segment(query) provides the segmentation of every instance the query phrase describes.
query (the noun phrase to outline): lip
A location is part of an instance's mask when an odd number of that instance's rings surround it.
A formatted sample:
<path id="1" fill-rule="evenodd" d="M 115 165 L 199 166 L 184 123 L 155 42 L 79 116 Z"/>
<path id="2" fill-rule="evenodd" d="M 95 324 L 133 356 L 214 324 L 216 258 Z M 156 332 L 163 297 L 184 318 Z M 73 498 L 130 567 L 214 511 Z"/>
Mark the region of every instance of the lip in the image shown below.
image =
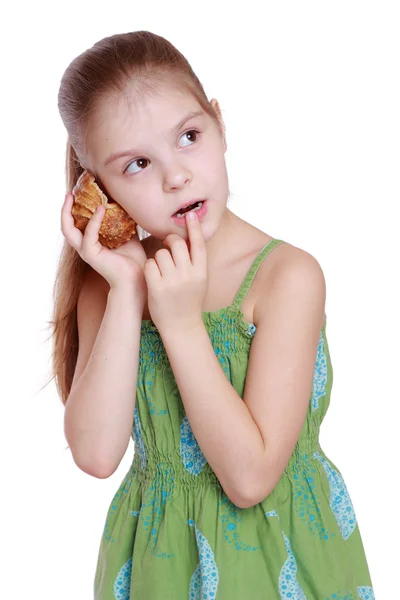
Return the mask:
<path id="1" fill-rule="evenodd" d="M 203 204 L 201 208 L 196 211 L 197 216 L 200 222 L 206 215 L 208 212 L 208 200 L 202 200 Z M 183 217 L 178 217 L 173 215 L 172 218 L 177 225 L 182 227 L 186 227 L 186 216 L 184 213 Z"/>
<path id="2" fill-rule="evenodd" d="M 179 207 L 178 208 L 171 216 L 175 216 L 177 212 L 179 212 L 184 209 L 191 205 L 196 203 L 197 202 L 205 202 L 205 199 L 203 198 L 197 198 L 199 199 L 194 199 L 190 200 Z"/>

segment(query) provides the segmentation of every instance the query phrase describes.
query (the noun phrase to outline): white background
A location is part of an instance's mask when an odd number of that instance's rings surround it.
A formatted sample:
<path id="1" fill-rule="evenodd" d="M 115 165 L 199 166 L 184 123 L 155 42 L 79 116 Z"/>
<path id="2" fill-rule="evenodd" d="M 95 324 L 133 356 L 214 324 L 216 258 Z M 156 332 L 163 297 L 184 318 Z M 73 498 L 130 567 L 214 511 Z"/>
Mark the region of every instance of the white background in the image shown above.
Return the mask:
<path id="1" fill-rule="evenodd" d="M 400 135 L 399 18 L 396 2 L 234 2 L 114 2 L 18 3 L 4 14 L 1 42 L 2 198 L 1 250 L 2 292 L 2 389 L 1 450 L 3 481 L 1 500 L 1 598 L 53 600 L 91 600 L 97 553 L 108 506 L 131 462 L 134 448 L 132 440 L 118 470 L 108 479 L 96 479 L 77 469 L 63 433 L 63 409 L 53 382 L 41 389 L 50 377 L 50 321 L 55 267 L 63 240 L 59 215 L 65 192 L 65 153 L 66 133 L 57 111 L 59 81 L 71 60 L 106 35 L 144 29 L 168 38 L 188 59 L 210 98 L 217 97 L 222 109 L 228 145 L 226 156 L 231 192 L 230 209 L 269 234 L 308 251 L 321 263 L 327 283 L 327 333 L 334 373 L 331 404 L 321 429 L 321 446 L 342 473 L 355 508 L 377 600 L 393 599 L 398 591 L 398 496 L 395 491 L 398 476 L 399 270 L 398 227 Z"/>

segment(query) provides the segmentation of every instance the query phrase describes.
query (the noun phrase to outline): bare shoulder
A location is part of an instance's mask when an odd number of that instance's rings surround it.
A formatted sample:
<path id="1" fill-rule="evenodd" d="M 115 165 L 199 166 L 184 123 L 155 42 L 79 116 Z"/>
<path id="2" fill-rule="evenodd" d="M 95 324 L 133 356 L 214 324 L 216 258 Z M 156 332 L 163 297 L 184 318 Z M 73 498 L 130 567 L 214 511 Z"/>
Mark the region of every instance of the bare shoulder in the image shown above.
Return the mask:
<path id="1" fill-rule="evenodd" d="M 322 269 L 317 261 L 310 253 L 287 242 L 284 242 L 277 245 L 264 261 L 261 264 L 256 279 L 260 293 L 265 292 L 276 278 L 280 276 L 285 272 L 291 271 L 295 271 L 302 266 L 306 269 L 308 264 L 310 269 L 314 268 L 322 273 Z M 265 238 L 267 244 L 276 238 L 269 236 Z"/>
<path id="2" fill-rule="evenodd" d="M 275 259 L 269 272 L 274 278 L 278 277 L 284 273 L 300 273 L 300 277 L 304 274 L 304 270 L 311 273 L 319 274 L 323 276 L 323 272 L 321 266 L 315 257 L 310 253 L 289 243 L 279 244 L 279 252 L 276 252 Z"/>
<path id="3" fill-rule="evenodd" d="M 254 308 L 254 320 L 259 322 L 264 311 L 266 298 L 276 297 L 277 301 L 286 299 L 290 297 L 294 302 L 303 300 L 306 304 L 316 302 L 318 306 L 322 307 L 322 318 L 323 320 L 326 295 L 326 282 L 322 268 L 317 259 L 310 253 L 289 243 L 278 244 L 265 263 L 265 268 L 260 279 L 258 291 Z"/>

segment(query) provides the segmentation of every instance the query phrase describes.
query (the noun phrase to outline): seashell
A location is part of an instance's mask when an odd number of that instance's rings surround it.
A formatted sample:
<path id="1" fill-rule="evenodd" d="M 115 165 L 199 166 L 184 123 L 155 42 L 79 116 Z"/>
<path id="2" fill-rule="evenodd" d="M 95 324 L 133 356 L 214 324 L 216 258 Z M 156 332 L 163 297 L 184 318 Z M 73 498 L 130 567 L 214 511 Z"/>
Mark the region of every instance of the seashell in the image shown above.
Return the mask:
<path id="1" fill-rule="evenodd" d="M 95 181 L 95 177 L 88 171 L 84 170 L 73 189 L 74 202 L 71 211 L 75 221 L 75 225 L 80 231 L 84 232 L 89 221 L 99 205 L 107 207 L 99 230 L 99 242 L 104 246 L 111 248 L 117 248 L 130 239 L 136 232 L 136 223 L 122 207 L 117 202 L 108 200 L 107 196 L 104 194 Z"/>

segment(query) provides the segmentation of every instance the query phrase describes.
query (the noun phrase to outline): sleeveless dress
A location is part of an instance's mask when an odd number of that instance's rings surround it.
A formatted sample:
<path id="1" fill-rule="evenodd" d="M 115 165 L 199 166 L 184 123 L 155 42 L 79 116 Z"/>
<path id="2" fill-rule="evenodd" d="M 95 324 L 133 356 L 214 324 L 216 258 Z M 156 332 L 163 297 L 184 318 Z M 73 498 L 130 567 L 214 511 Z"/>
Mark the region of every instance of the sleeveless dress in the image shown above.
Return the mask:
<path id="1" fill-rule="evenodd" d="M 329 405 L 333 376 L 327 340 L 325 316 L 317 350 L 312 391 L 304 424 L 288 465 L 273 491 L 261 503 L 246 509 L 239 508 L 230 501 L 202 452 L 192 431 L 159 331 L 151 320 L 142 321 L 136 400 L 132 433 L 135 448 L 132 464 L 110 504 L 101 538 L 94 583 L 94 600 L 375 600 L 372 584 L 354 509 L 343 478 L 335 464 L 326 456 L 319 443 L 319 430 Z M 242 284 L 232 305 L 201 315 L 222 369 L 239 395 L 243 397 L 250 348 L 256 329 L 254 324 L 245 322 L 240 306 L 262 262 L 282 240 L 274 239 L 258 253 Z"/>

